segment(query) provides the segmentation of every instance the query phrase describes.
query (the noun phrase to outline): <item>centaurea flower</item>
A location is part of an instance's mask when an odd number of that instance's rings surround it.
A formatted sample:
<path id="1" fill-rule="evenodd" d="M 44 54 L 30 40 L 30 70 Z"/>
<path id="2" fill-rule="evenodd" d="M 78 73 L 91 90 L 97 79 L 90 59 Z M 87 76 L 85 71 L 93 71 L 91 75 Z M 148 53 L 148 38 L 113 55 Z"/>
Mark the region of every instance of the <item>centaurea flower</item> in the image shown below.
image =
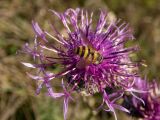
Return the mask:
<path id="1" fill-rule="evenodd" d="M 147 120 L 160 120 L 160 86 L 155 80 L 147 83 L 147 81 L 140 78 L 141 77 L 136 77 L 135 83 L 135 87 L 144 91 L 149 91 L 145 93 L 140 95 L 140 97 L 144 102 L 144 104 L 136 99 L 132 96 L 128 95 L 125 95 L 124 98 L 123 106 L 127 108 L 130 112 L 130 115 L 134 117 L 136 117 L 140 119 Z"/>
<path id="2" fill-rule="evenodd" d="M 125 43 L 130 40 L 133 40 L 134 38 L 128 24 L 120 20 L 109 22 L 107 22 L 107 13 L 101 10 L 99 19 L 95 28 L 93 28 L 93 13 L 90 14 L 86 11 L 76 8 L 78 9 L 67 9 L 64 13 L 60 13 L 50 10 L 53 14 L 57 16 L 63 24 L 67 35 L 62 34 L 55 28 L 53 24 L 50 24 L 53 33 L 51 33 L 41 29 L 37 22 L 32 21 L 33 28 L 35 32 L 35 36 L 34 49 L 30 48 L 28 43 L 24 47 L 24 52 L 33 56 L 34 60 L 39 62 L 34 64 L 23 62 L 25 66 L 38 69 L 38 74 L 34 75 L 27 73 L 30 77 L 34 79 L 40 83 L 37 90 L 38 94 L 43 86 L 46 86 L 48 90 L 48 95 L 54 98 L 64 97 L 64 119 L 66 119 L 66 114 L 68 106 L 68 100 L 72 99 L 71 94 L 76 91 L 76 92 L 87 95 L 85 96 L 92 95 L 98 93 L 102 94 L 103 100 L 102 104 L 100 108 L 105 104 L 107 105 L 109 109 L 105 111 L 110 111 L 114 113 L 116 119 L 114 108 L 120 109 L 120 110 L 128 112 L 128 110 L 120 106 L 115 103 L 119 98 L 123 96 L 124 91 L 136 92 L 132 87 L 135 81 L 131 78 L 136 76 L 136 73 L 129 69 L 137 69 L 137 64 L 131 62 L 129 57 L 130 53 L 138 50 L 136 46 L 132 47 L 125 47 Z M 55 78 L 59 78 L 64 79 L 62 83 L 63 92 L 59 93 L 55 93 L 52 88 L 51 81 Z M 64 69 L 61 72 L 57 73 L 48 70 L 47 68 L 51 67 L 58 64 Z M 108 93 L 105 88 L 119 88 L 113 92 L 115 93 Z M 49 39 L 54 39 L 57 43 L 51 41 L 50 43 Z M 46 54 L 47 50 L 51 54 Z"/>

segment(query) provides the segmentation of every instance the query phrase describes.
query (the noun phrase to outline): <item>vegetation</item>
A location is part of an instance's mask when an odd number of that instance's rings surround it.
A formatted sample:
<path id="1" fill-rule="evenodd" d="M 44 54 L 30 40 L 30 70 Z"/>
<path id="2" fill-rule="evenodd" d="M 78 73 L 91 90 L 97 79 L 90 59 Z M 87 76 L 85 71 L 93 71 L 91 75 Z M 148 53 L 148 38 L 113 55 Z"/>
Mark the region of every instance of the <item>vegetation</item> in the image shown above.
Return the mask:
<path id="1" fill-rule="evenodd" d="M 21 47 L 24 43 L 32 41 L 34 37 L 34 33 L 32 29 L 31 22 L 34 19 L 40 23 L 40 25 L 46 28 L 48 27 L 48 22 L 51 15 L 48 11 L 48 9 L 53 9 L 57 11 L 63 11 L 70 7 L 74 8 L 79 7 L 87 9 L 98 10 L 99 8 L 104 9 L 111 11 L 113 17 L 122 18 L 124 21 L 129 22 L 135 33 L 136 43 L 140 45 L 141 50 L 138 55 L 133 57 L 137 60 L 141 60 L 145 59 L 145 63 L 149 66 L 141 68 L 141 72 L 143 76 L 147 75 L 151 79 L 156 78 L 160 78 L 160 47 L 159 49 L 160 41 L 160 0 L 131 0 L 133 1 L 125 0 L 36 0 L 1 0 L 0 3 L 0 116 L 1 120 L 63 120 L 62 104 L 60 104 L 61 100 L 57 102 L 46 96 L 43 92 L 38 96 L 35 95 L 36 84 L 25 74 L 26 68 L 19 62 L 29 59 L 27 56 L 21 55 L 21 53 L 16 54 Z M 75 103 L 70 103 L 70 106 L 68 116 L 68 120 L 104 120 L 113 119 L 110 114 L 105 112 L 101 111 L 95 114 L 94 111 L 92 111 L 95 105 L 95 101 L 91 98 L 87 99 L 83 99 L 77 98 L 81 102 Z M 125 120 L 132 119 L 119 112 L 119 116 Z M 73 111 L 77 111 L 76 113 Z"/>

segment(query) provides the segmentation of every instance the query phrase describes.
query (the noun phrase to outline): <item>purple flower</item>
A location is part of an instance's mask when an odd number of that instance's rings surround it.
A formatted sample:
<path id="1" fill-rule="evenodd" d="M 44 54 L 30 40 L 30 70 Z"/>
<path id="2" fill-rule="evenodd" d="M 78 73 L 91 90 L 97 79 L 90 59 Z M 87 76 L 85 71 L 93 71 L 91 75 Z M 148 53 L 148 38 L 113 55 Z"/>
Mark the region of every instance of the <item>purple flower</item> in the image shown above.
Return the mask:
<path id="1" fill-rule="evenodd" d="M 137 77 L 135 83 L 135 87 L 144 91 L 148 91 L 149 92 L 140 95 L 140 97 L 144 102 L 144 104 L 133 97 L 129 95 L 125 95 L 124 98 L 123 106 L 130 110 L 130 115 L 134 116 L 135 117 L 141 118 L 145 120 L 160 120 L 160 85 L 154 81 L 153 81 L 149 83 L 148 84 L 146 80 L 142 80 L 141 78 Z"/>
<path id="2" fill-rule="evenodd" d="M 54 26 L 53 24 L 50 24 L 53 33 L 51 33 L 41 29 L 37 22 L 32 21 L 33 28 L 35 32 L 35 36 L 34 47 L 31 49 L 27 43 L 24 47 L 24 52 L 31 55 L 35 59 L 35 64 L 23 62 L 25 66 L 38 69 L 37 75 L 27 74 L 32 78 L 36 80 L 39 83 L 37 91 L 38 94 L 43 86 L 46 86 L 48 90 L 48 95 L 54 98 L 64 97 L 64 117 L 66 120 L 66 114 L 68 106 L 68 100 L 71 99 L 71 95 L 74 91 L 87 96 L 92 94 L 98 93 L 102 94 L 103 100 L 102 104 L 100 107 L 101 109 L 104 102 L 108 107 L 110 109 L 105 111 L 112 111 L 116 117 L 114 109 L 115 108 L 128 112 L 126 109 L 121 106 L 114 104 L 118 99 L 123 96 L 124 91 L 137 92 L 133 87 L 134 81 L 132 78 L 136 76 L 136 73 L 132 71 L 137 68 L 137 64 L 131 62 L 129 57 L 130 53 L 138 50 L 136 46 L 127 48 L 125 44 L 127 41 L 135 39 L 134 38 L 128 24 L 120 20 L 109 22 L 107 22 L 107 14 L 103 11 L 100 12 L 100 16 L 95 28 L 93 22 L 93 13 L 90 14 L 86 11 L 78 9 L 68 9 L 63 13 L 58 13 L 52 10 L 50 10 L 53 14 L 57 16 L 63 24 L 66 32 L 65 34 L 61 34 Z M 53 92 L 51 82 L 55 78 L 62 78 L 65 80 L 62 83 L 63 92 L 59 93 Z M 47 69 L 55 65 L 59 65 L 61 71 L 57 73 L 53 72 Z M 113 92 L 109 93 L 105 88 L 119 88 Z"/>

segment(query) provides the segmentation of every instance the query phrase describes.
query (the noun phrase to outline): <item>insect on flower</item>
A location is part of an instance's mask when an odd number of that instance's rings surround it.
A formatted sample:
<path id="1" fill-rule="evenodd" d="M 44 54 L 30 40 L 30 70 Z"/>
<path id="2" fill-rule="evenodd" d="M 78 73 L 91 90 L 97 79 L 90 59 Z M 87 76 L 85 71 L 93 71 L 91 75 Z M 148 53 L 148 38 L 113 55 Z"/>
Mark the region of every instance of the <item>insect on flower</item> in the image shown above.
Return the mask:
<path id="1" fill-rule="evenodd" d="M 103 58 L 102 56 L 94 47 L 85 36 L 82 32 L 83 36 L 84 39 L 83 39 L 87 46 L 79 46 L 75 49 L 75 53 L 81 57 L 81 59 L 82 57 L 84 61 L 82 62 L 85 62 L 89 64 L 91 63 L 96 64 L 100 64 L 102 62 Z"/>
<path id="2" fill-rule="evenodd" d="M 126 47 L 125 43 L 130 40 L 134 40 L 131 29 L 128 24 L 120 20 L 116 20 L 111 22 L 107 22 L 107 12 L 101 10 L 100 15 L 95 28 L 93 26 L 93 11 L 90 15 L 87 11 L 76 8 L 78 9 L 67 9 L 64 13 L 59 13 L 53 10 L 49 11 L 59 18 L 63 25 L 65 29 L 65 35 L 58 31 L 53 24 L 54 22 L 50 24 L 53 33 L 41 29 L 37 22 L 32 22 L 35 33 L 35 40 L 33 49 L 27 43 L 24 47 L 24 52 L 33 56 L 35 62 L 34 64 L 28 63 L 23 62 L 24 65 L 31 68 L 38 69 L 37 75 L 33 75 L 29 72 L 28 75 L 37 81 L 41 81 L 37 89 L 37 93 L 39 93 L 42 87 L 46 87 L 50 96 L 54 98 L 60 97 L 64 97 L 64 117 L 66 120 L 66 113 L 68 106 L 68 102 L 73 92 L 84 93 L 86 96 L 91 95 L 98 93 L 103 97 L 103 101 L 109 108 L 109 110 L 115 114 L 114 108 L 121 109 L 119 110 L 127 111 L 127 110 L 113 103 L 119 98 L 118 95 L 122 96 L 123 92 L 128 90 L 132 90 L 133 81 L 132 77 L 136 77 L 137 73 L 130 69 L 136 69 L 138 65 L 130 60 L 129 55 L 134 52 L 138 50 L 136 46 L 130 47 Z M 55 93 L 52 88 L 53 87 L 51 83 L 54 78 L 58 78 L 63 79 L 62 86 L 63 92 L 59 93 Z M 106 91 L 106 87 L 114 88 L 115 86 L 121 89 L 116 95 L 110 95 Z M 62 70 L 57 73 L 47 69 L 55 65 L 59 65 Z"/>
<path id="3" fill-rule="evenodd" d="M 81 57 L 83 58 L 90 63 L 94 63 L 97 64 L 101 63 L 101 62 L 103 58 L 100 54 L 99 52 L 88 46 L 78 46 L 80 47 L 76 48 L 75 53 Z"/>

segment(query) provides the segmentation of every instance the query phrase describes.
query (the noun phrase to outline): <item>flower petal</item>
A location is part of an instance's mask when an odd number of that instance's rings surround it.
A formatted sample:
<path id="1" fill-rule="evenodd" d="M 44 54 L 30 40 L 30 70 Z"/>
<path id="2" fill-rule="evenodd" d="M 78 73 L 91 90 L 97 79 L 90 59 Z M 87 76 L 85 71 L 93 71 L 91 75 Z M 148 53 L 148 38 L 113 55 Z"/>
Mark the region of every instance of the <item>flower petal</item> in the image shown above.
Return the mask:
<path id="1" fill-rule="evenodd" d="M 64 114 L 63 112 L 64 116 L 64 120 L 66 120 L 67 117 L 68 105 L 69 98 L 67 97 L 65 97 L 64 100 L 63 110 Z"/>
<path id="2" fill-rule="evenodd" d="M 121 110 L 125 112 L 130 113 L 130 111 L 122 106 L 116 104 L 112 104 L 113 107 L 117 109 Z"/>
<path id="3" fill-rule="evenodd" d="M 34 64 L 23 62 L 21 62 L 22 64 L 28 67 L 32 68 L 36 68 Z"/>

